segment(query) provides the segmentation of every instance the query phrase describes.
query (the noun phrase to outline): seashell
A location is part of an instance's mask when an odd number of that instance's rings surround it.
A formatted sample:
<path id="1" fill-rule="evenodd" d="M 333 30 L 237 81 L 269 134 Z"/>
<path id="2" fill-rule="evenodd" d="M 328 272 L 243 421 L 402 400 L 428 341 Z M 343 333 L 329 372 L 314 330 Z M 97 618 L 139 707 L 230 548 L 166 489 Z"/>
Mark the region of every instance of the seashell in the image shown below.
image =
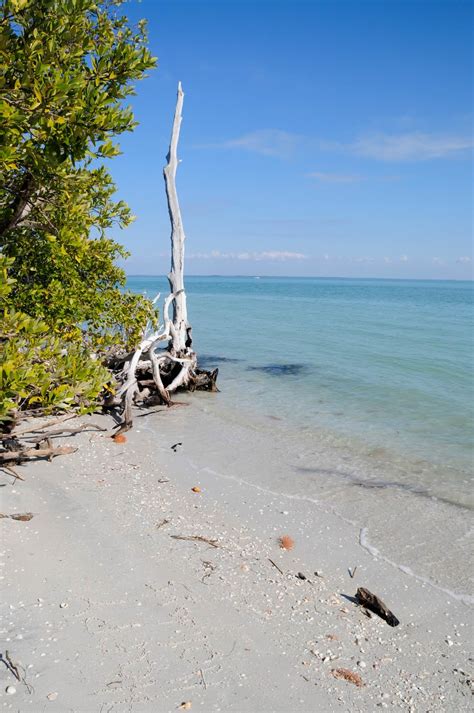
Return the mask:
<path id="1" fill-rule="evenodd" d="M 198 486 L 194 486 L 193 488 L 192 486 L 192 491 L 196 493 L 200 493 L 202 492 L 200 487 Z"/>

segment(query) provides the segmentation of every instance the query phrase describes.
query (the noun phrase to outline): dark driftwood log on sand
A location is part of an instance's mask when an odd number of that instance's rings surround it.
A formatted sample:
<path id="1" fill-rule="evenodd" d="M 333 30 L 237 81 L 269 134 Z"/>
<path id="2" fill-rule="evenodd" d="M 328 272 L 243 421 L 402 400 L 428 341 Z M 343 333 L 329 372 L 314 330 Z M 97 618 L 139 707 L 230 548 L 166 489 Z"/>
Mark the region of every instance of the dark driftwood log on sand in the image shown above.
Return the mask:
<path id="1" fill-rule="evenodd" d="M 396 616 L 392 613 L 380 598 L 365 588 L 358 588 L 356 595 L 356 599 L 360 605 L 373 612 L 386 621 L 390 626 L 395 627 L 400 623 Z"/>

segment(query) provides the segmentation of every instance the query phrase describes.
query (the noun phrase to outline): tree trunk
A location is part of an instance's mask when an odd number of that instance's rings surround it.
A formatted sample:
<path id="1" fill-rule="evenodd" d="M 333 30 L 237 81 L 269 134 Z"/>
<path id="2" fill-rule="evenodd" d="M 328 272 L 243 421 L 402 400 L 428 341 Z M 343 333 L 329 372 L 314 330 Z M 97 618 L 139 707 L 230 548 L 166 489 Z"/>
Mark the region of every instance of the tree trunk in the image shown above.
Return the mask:
<path id="1" fill-rule="evenodd" d="M 34 183 L 31 175 L 27 173 L 23 178 L 22 182 L 16 193 L 15 197 L 0 224 L 0 236 L 2 237 L 11 230 L 15 228 L 28 214 L 31 209 L 29 202 L 34 192 Z"/>
<path id="2" fill-rule="evenodd" d="M 184 94 L 180 81 L 178 85 L 176 106 L 167 163 L 164 169 L 164 176 L 171 227 L 171 267 L 168 277 L 171 294 L 174 294 L 173 307 L 173 313 L 169 349 L 170 353 L 177 357 L 188 356 L 195 356 L 192 347 L 191 327 L 188 322 L 186 296 L 184 285 L 184 248 L 185 236 L 176 187 L 176 175 L 178 163 L 177 150 L 180 132 Z"/>
<path id="3" fill-rule="evenodd" d="M 184 245 L 185 237 L 175 182 L 178 163 L 177 148 L 179 138 L 184 94 L 179 81 L 176 106 L 167 163 L 164 169 L 164 176 L 171 227 L 171 268 L 168 276 L 170 292 L 163 304 L 162 326 L 155 332 L 150 324 L 145 331 L 142 342 L 132 354 L 119 358 L 115 368 L 121 367 L 117 377 L 121 385 L 116 395 L 111 397 L 105 405 L 110 408 L 122 405 L 122 422 L 119 432 L 132 428 L 132 408 L 134 403 L 151 404 L 157 402 L 172 406 L 171 394 L 179 389 L 218 391 L 216 384 L 218 368 L 211 372 L 198 368 L 196 355 L 192 348 L 191 326 L 188 321 L 184 276 Z M 168 343 L 166 351 L 158 347 L 165 339 Z M 169 314 L 171 303 L 173 307 L 172 319 Z"/>

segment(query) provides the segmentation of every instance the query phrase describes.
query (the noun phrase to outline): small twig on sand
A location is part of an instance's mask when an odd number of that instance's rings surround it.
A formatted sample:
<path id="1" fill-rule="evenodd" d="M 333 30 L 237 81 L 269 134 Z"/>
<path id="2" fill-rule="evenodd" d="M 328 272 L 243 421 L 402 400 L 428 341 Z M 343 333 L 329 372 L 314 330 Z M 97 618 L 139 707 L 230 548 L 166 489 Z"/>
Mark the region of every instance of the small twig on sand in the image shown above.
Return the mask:
<path id="1" fill-rule="evenodd" d="M 2 661 L 19 682 L 23 683 L 27 689 L 28 693 L 31 695 L 34 690 L 32 686 L 27 682 L 25 675 L 25 669 L 19 664 L 14 663 L 11 658 L 8 650 L 6 649 L 4 657 L 0 652 L 0 661 Z M 19 669 L 23 670 L 21 675 Z"/>
<path id="2" fill-rule="evenodd" d="M 170 537 L 174 539 L 181 540 L 189 541 L 202 542 L 210 545 L 215 548 L 219 547 L 218 541 L 215 539 L 209 539 L 205 537 L 197 535 L 195 536 L 191 536 L 171 535 Z"/>
<path id="3" fill-rule="evenodd" d="M 268 558 L 268 560 L 283 576 L 284 574 L 284 573 L 281 569 L 272 559 Z"/>
<path id="4" fill-rule="evenodd" d="M 7 650 L 4 657 L 0 652 L 0 661 L 2 661 L 10 672 L 13 674 L 18 681 L 21 681 L 21 677 L 19 673 L 18 668 L 12 661 Z"/>
<path id="5" fill-rule="evenodd" d="M 357 566 L 353 568 L 354 569 L 348 568 L 349 577 L 354 578 L 355 573 L 357 569 Z"/>
<path id="6" fill-rule="evenodd" d="M 6 514 L 0 513 L 0 519 L 5 518 L 7 518 L 19 521 L 29 521 L 34 517 L 34 513 L 16 513 L 8 515 Z"/>
<path id="7" fill-rule="evenodd" d="M 202 683 L 205 689 L 207 689 L 207 686 L 202 669 L 199 669 L 199 672 L 201 676 Z"/>
<path id="8" fill-rule="evenodd" d="M 170 523 L 171 521 L 167 519 L 163 519 L 162 521 L 156 524 L 156 529 L 159 529 L 164 526 Z"/>
<path id="9" fill-rule="evenodd" d="M 16 479 L 23 481 L 25 481 L 25 477 L 24 479 L 20 474 L 15 471 L 13 467 L 5 464 L 1 466 L 2 469 L 6 471 Z"/>

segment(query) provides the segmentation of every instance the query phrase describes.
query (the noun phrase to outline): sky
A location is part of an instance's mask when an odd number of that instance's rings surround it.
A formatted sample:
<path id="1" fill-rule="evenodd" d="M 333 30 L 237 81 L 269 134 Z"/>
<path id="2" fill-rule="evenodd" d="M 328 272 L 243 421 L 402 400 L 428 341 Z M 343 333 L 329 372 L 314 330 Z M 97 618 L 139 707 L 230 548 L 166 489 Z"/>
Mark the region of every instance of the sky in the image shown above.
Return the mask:
<path id="1" fill-rule="evenodd" d="M 473 6 L 470 1 L 398 0 L 131 0 L 122 7 L 133 22 L 147 17 L 151 50 L 159 64 L 138 87 L 132 105 L 139 124 L 134 133 L 120 136 L 122 155 L 109 164 L 113 177 L 137 219 L 131 227 L 113 235 L 133 253 L 124 266 L 128 274 L 165 274 L 169 268 L 170 229 L 162 173 L 169 142 L 179 79 L 185 92 L 177 184 L 186 236 L 186 270 L 187 274 L 326 276 L 440 279 L 472 279 L 472 22 Z"/>

